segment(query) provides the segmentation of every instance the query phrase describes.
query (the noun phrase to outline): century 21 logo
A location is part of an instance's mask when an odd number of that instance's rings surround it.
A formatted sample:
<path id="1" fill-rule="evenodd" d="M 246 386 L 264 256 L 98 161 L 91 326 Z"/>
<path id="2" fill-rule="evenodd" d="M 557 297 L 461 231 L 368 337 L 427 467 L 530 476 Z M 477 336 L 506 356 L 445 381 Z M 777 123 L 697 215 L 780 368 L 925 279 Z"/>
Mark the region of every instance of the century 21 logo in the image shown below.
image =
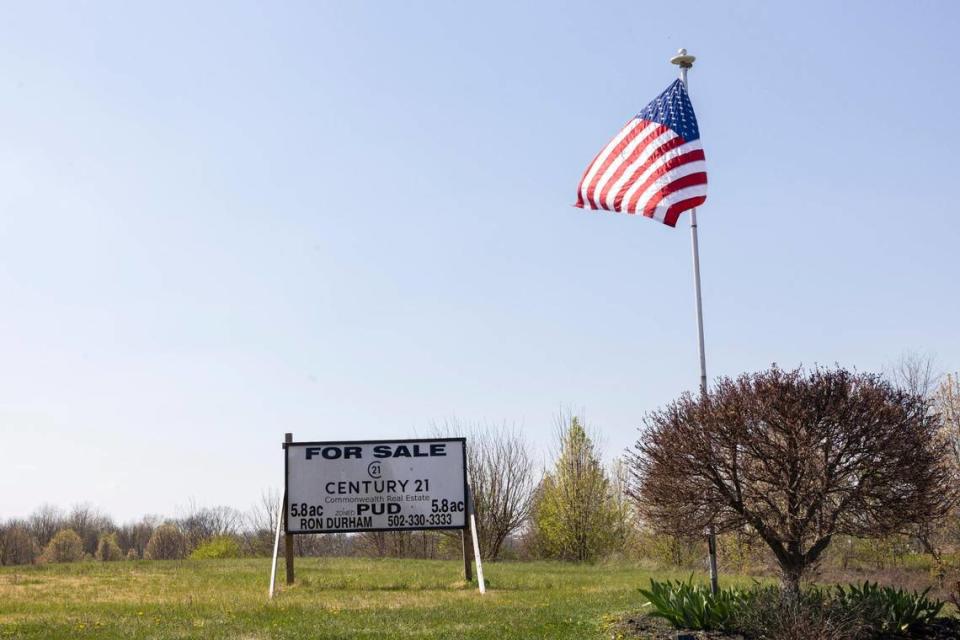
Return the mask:
<path id="1" fill-rule="evenodd" d="M 378 479 L 381 478 L 381 461 L 372 461 L 368 466 L 367 471 L 370 477 L 374 479 Z"/>

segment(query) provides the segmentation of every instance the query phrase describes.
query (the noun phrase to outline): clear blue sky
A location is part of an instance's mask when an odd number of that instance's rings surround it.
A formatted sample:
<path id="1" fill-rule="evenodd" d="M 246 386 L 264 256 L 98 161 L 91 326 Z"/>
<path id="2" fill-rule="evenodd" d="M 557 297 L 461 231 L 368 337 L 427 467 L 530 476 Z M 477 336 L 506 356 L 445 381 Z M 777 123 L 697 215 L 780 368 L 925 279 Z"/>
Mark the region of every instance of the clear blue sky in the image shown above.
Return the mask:
<path id="1" fill-rule="evenodd" d="M 832 363 L 876 371 L 907 350 L 935 353 L 944 369 L 960 368 L 956 151 L 960 143 L 956 73 L 960 8 L 952 2 L 640 3 L 180 3 L 28 3 L 7 4 L 0 28 L 0 517 L 28 514 L 38 503 L 91 502 L 124 520 L 147 512 L 171 514 L 188 500 L 246 508 L 265 487 L 281 486 L 281 435 L 325 439 L 411 436 L 446 420 L 515 423 L 544 452 L 560 408 L 582 409 L 601 432 L 610 458 L 634 441 L 643 414 L 698 384 L 688 218 L 674 230 L 641 218 L 572 209 L 582 170 L 605 141 L 676 76 L 667 59 L 682 45 L 698 56 L 689 84 L 710 169 L 710 195 L 700 214 L 708 370 L 712 377 L 780 365 Z"/>

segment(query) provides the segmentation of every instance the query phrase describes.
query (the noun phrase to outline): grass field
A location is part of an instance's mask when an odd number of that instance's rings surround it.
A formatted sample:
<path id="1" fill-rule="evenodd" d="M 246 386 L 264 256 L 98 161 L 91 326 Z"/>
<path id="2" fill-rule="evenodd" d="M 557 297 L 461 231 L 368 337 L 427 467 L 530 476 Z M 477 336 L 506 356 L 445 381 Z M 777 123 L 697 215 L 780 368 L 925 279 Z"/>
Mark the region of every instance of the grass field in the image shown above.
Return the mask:
<path id="1" fill-rule="evenodd" d="M 484 566 L 491 586 L 485 597 L 463 581 L 460 562 L 309 558 L 297 560 L 298 585 L 282 590 L 272 603 L 266 597 L 269 561 L 264 559 L 97 563 L 93 562 L 0 569 L 0 638 L 220 638 L 243 639 L 276 638 L 418 638 L 533 639 L 602 638 L 609 619 L 639 609 L 641 598 L 637 591 L 653 574 L 631 565 L 608 564 L 592 566 L 551 563 L 498 563 Z M 658 573 L 655 577 L 687 577 L 680 574 Z"/>

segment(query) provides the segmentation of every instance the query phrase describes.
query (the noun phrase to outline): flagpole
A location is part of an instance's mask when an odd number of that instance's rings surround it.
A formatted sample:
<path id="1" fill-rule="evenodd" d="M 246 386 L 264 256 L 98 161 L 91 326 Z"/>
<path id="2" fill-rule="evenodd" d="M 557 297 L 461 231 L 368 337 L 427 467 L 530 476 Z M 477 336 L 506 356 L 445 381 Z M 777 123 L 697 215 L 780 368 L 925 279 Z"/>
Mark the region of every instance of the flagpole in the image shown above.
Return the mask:
<path id="1" fill-rule="evenodd" d="M 700 389 L 703 396 L 707 395 L 707 381 L 702 304 L 697 215 L 694 207 L 690 212 L 692 253 L 697 320 L 700 370 Z M 714 527 L 711 523 L 708 529 L 708 546 L 711 590 L 715 595 L 719 590 L 718 580 L 716 544 L 716 536 Z M 675 56 L 671 58 L 670 62 L 679 66 L 679 76 L 685 87 L 688 88 L 687 70 L 691 68 L 696 57 L 688 54 L 686 49 L 681 48 Z"/>

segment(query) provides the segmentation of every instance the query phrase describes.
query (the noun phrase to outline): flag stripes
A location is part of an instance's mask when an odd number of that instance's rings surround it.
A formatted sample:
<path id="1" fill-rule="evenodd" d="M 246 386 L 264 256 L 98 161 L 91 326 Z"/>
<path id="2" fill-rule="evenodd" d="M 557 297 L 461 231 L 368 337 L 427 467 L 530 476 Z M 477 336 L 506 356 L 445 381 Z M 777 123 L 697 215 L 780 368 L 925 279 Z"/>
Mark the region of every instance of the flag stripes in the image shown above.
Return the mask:
<path id="1" fill-rule="evenodd" d="M 678 80 L 627 124 L 597 155 L 587 168 L 580 183 L 575 206 L 586 209 L 615 211 L 641 215 L 658 220 L 672 227 L 684 211 L 698 206 L 705 201 L 707 178 L 705 161 L 695 117 L 683 84 Z"/>

